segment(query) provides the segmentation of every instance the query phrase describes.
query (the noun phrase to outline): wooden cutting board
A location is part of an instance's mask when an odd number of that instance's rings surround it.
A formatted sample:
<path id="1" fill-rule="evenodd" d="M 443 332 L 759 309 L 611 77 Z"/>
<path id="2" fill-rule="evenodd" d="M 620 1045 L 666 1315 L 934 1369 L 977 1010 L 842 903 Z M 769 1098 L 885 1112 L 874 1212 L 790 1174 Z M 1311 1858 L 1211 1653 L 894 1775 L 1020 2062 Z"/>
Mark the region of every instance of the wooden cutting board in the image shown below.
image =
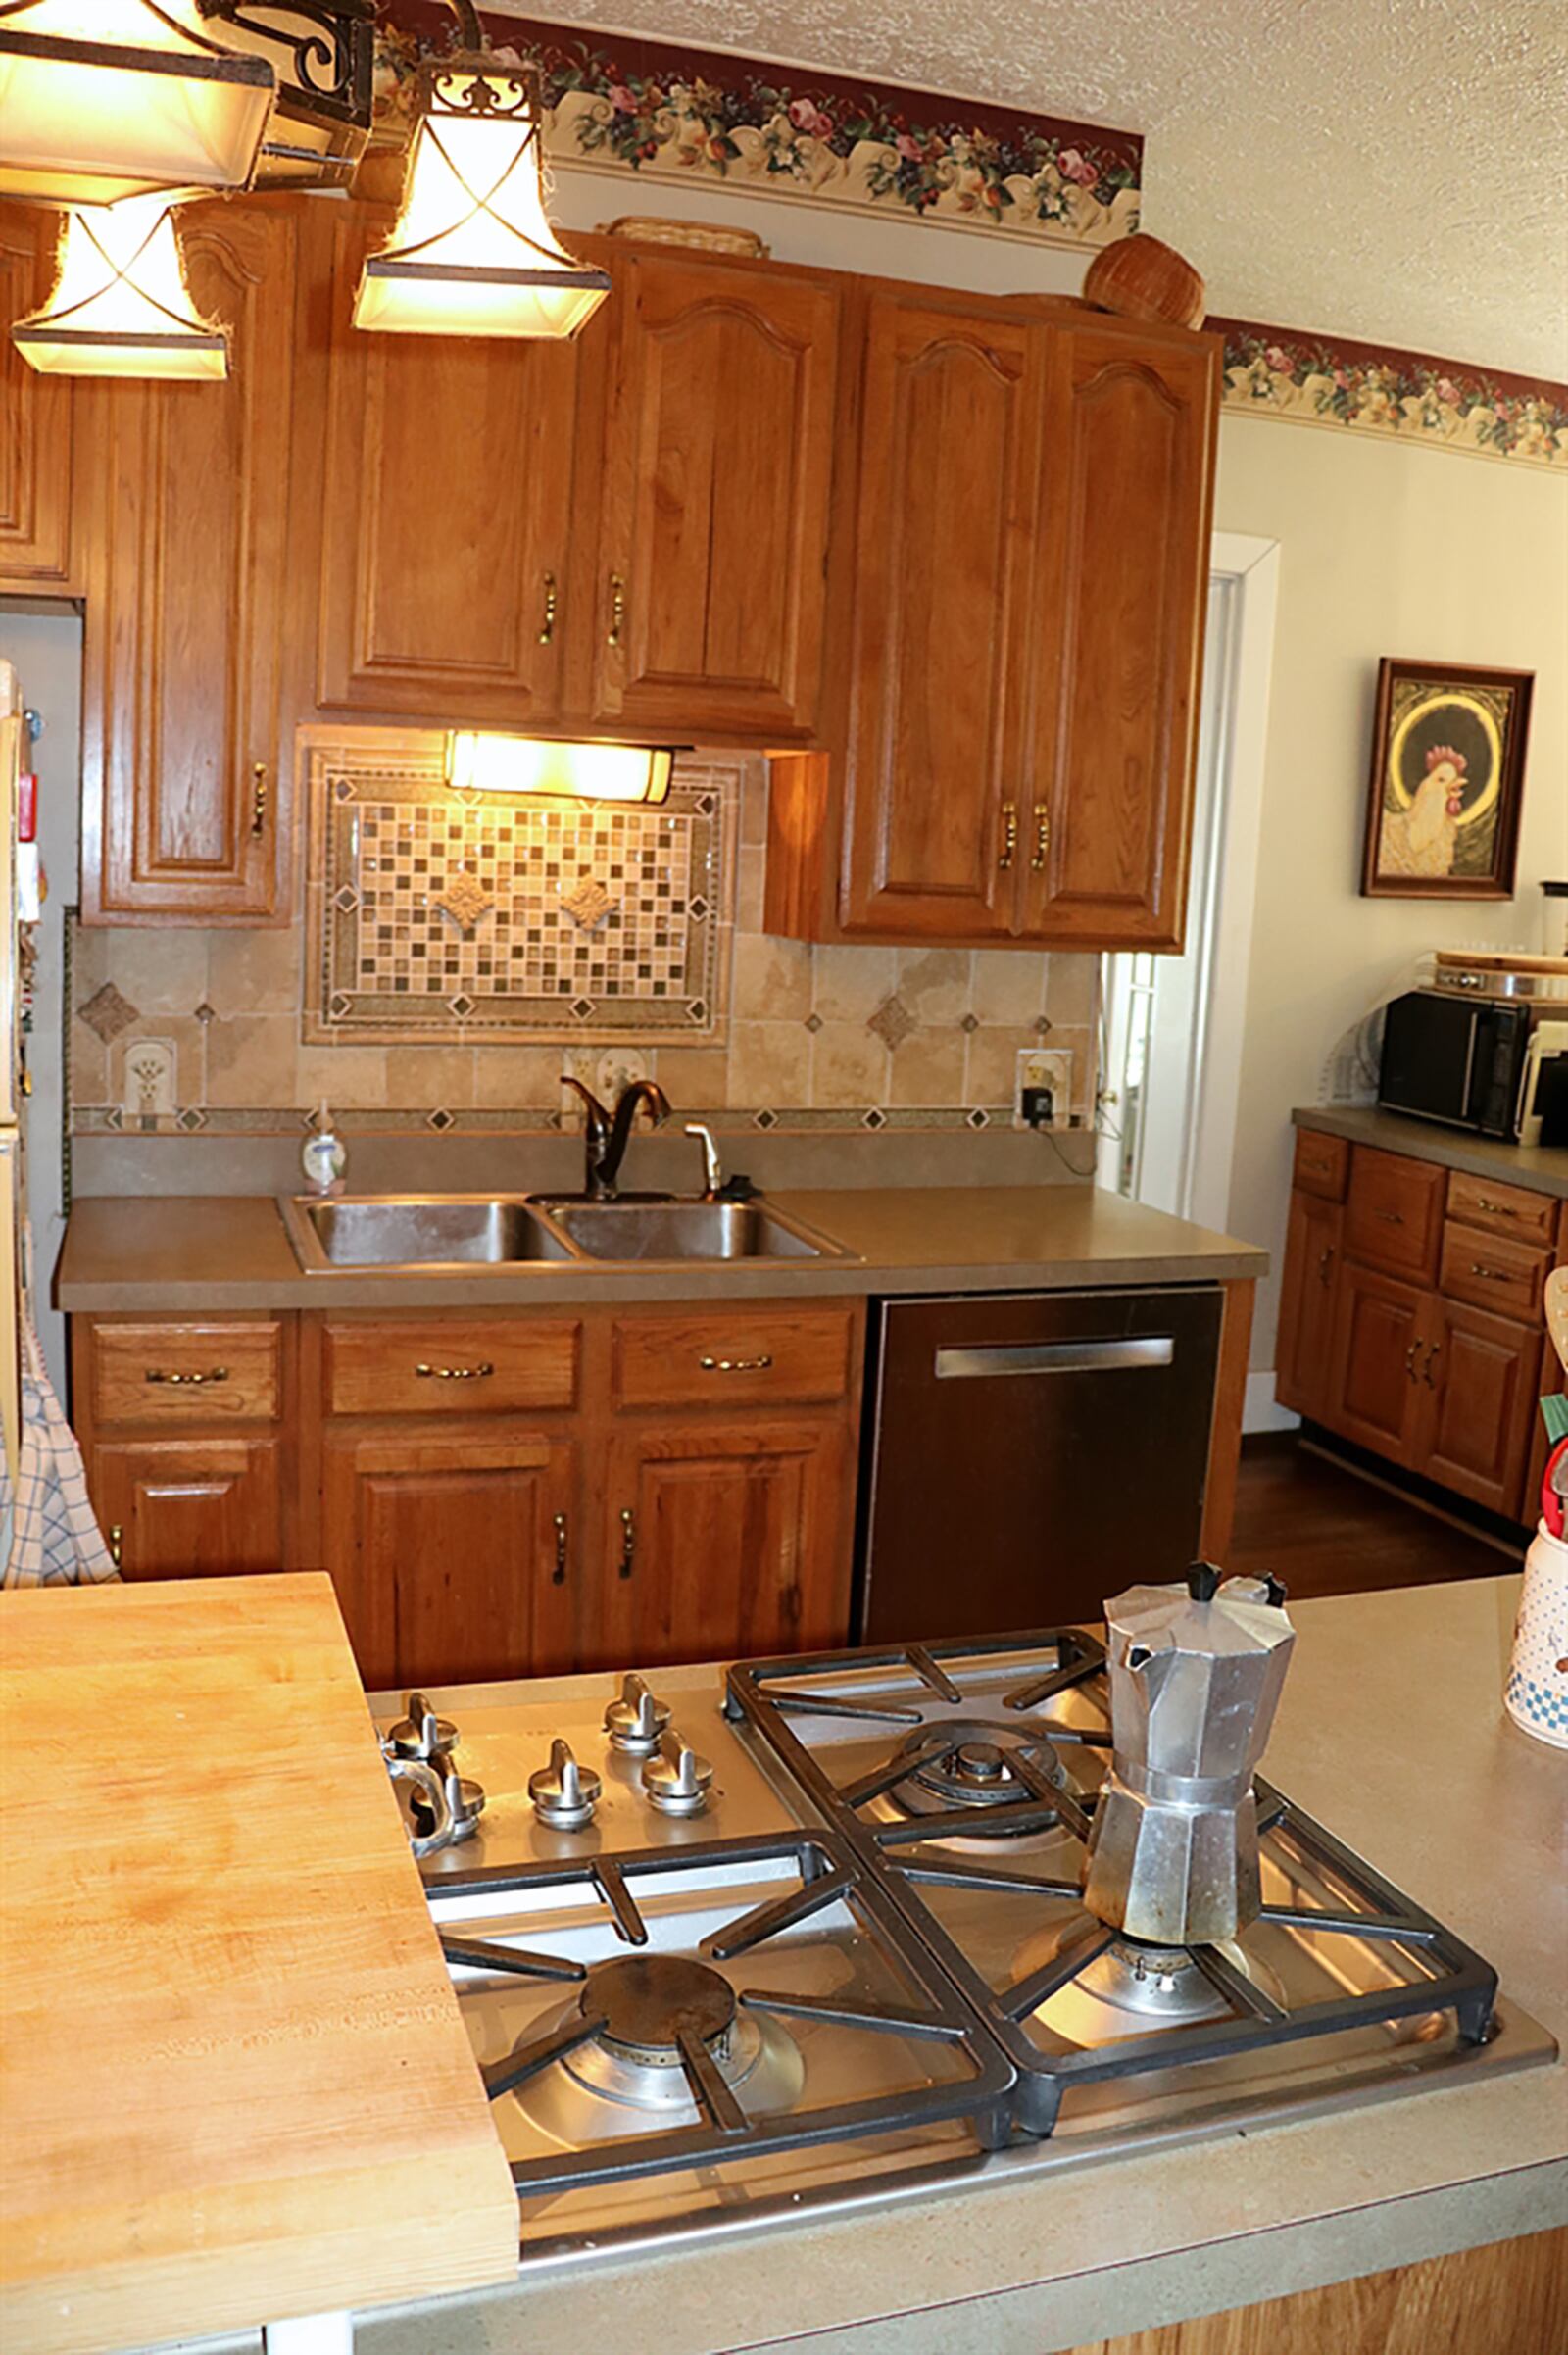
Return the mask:
<path id="1" fill-rule="evenodd" d="M 298 1575 L 0 1593 L 0 2345 L 25 2355 L 79 2355 L 496 2282 L 516 2270 L 517 2205 L 326 1576 Z"/>

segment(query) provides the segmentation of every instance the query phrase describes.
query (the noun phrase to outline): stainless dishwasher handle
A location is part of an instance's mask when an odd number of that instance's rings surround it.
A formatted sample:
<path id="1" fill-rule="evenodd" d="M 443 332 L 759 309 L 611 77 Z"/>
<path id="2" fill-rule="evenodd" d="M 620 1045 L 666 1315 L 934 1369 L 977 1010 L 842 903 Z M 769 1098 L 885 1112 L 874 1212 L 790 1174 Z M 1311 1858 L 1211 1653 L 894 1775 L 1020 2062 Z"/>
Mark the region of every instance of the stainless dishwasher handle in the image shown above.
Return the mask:
<path id="1" fill-rule="evenodd" d="M 935 1353 L 935 1377 L 939 1380 L 980 1378 L 1065 1372 L 1153 1368 L 1173 1364 L 1176 1345 L 1171 1336 L 1054 1342 L 1024 1345 L 939 1348 Z"/>

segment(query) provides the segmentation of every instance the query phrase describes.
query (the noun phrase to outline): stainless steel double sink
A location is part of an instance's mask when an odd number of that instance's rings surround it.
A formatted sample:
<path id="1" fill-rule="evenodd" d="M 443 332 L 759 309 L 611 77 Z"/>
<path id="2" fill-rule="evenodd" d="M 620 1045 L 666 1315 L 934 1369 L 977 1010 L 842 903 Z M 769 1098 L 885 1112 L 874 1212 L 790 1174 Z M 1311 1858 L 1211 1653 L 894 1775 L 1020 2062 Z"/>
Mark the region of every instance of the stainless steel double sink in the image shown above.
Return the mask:
<path id="1" fill-rule="evenodd" d="M 856 1255 L 759 1198 L 746 1202 L 629 1196 L 608 1201 L 516 1195 L 459 1194 L 421 1197 L 367 1194 L 331 1198 L 284 1197 L 279 1205 L 297 1258 L 306 1274 L 357 1269 L 402 1272 L 551 1264 L 676 1265 L 753 1261 L 847 1260 Z"/>

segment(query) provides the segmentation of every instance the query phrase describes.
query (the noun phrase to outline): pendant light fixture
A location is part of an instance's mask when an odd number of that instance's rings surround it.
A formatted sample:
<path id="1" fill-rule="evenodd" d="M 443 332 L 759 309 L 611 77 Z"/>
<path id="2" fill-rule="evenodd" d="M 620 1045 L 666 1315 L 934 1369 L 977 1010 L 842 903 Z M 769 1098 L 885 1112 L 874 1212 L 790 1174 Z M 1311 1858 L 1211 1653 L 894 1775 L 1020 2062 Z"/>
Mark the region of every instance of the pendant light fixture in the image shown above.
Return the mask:
<path id="1" fill-rule="evenodd" d="M 22 357 L 41 373 L 220 381 L 228 373 L 226 329 L 198 316 L 187 287 L 174 225 L 175 198 L 161 192 L 127 198 L 114 205 L 71 208 L 65 215 L 58 280 L 44 309 L 14 323 L 11 340 Z"/>
<path id="2" fill-rule="evenodd" d="M 541 148 L 543 106 L 540 77 L 534 66 L 506 64 L 485 48 L 472 0 L 452 0 L 463 46 L 441 60 L 424 60 L 419 69 L 415 126 L 403 204 L 388 244 L 365 263 L 354 313 L 355 325 L 376 331 L 468 336 L 565 339 L 577 332 L 611 290 L 608 273 L 581 264 L 561 245 L 546 216 Z"/>
<path id="3" fill-rule="evenodd" d="M 675 754 L 681 747 L 653 747 L 613 741 L 572 742 L 493 732 L 456 731 L 447 740 L 447 780 L 453 789 L 657 805 L 668 797 Z"/>
<path id="4" fill-rule="evenodd" d="M 249 183 L 272 104 L 277 74 L 265 56 L 236 54 L 205 34 L 200 0 L 0 0 L 0 194 L 58 204 L 103 204 L 155 190 L 241 187 Z"/>

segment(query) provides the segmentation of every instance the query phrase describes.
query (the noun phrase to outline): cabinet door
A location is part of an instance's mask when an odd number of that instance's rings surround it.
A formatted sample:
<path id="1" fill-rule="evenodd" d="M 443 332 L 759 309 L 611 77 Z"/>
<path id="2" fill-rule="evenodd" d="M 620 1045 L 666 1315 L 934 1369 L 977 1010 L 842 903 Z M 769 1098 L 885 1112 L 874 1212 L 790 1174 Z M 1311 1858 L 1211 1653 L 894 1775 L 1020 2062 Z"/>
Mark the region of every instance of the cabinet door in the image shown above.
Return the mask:
<path id="1" fill-rule="evenodd" d="M 582 1569 L 575 1529 L 575 1453 L 570 1444 L 529 1432 L 402 1431 L 330 1435 L 323 1449 L 323 1549 L 365 1683 L 370 1687 L 416 1682 L 446 1684 L 559 1672 L 573 1665 L 575 1582 Z"/>
<path id="2" fill-rule="evenodd" d="M 887 294 L 872 301 L 865 360 L 843 919 L 844 931 L 967 940 L 1009 934 L 1019 874 L 1029 853 L 1017 838 L 1027 800 L 1020 690 L 1027 659 L 1043 333 L 1015 318 L 960 312 Z"/>
<path id="3" fill-rule="evenodd" d="M 1445 1300 L 1439 1302 L 1433 1340 L 1424 1356 L 1421 1371 L 1426 1412 L 1422 1453 L 1414 1468 L 1446 1487 L 1498 1513 L 1517 1518 L 1524 1508 L 1523 1490 L 1540 1371 L 1540 1330 Z"/>
<path id="4" fill-rule="evenodd" d="M 594 715 L 626 727 L 713 738 L 736 734 L 787 739 L 810 734 L 816 722 L 821 667 L 841 297 L 834 282 L 661 255 L 635 254 L 616 265 L 617 345 L 608 442 L 598 598 Z"/>
<path id="5" fill-rule="evenodd" d="M 231 1437 L 102 1442 L 90 1449 L 90 1490 L 95 1513 L 126 1579 L 158 1579 L 283 1569 L 282 1444 L 276 1439 Z"/>
<path id="6" fill-rule="evenodd" d="M 1045 446 L 1045 543 L 1052 563 L 1042 602 L 1035 751 L 1024 831 L 1028 851 L 1022 930 L 1032 936 L 1085 948 L 1180 948 L 1184 933 L 1193 764 L 1200 675 L 1218 373 L 1217 350 L 1132 343 L 1124 332 L 1088 327 L 1060 337 L 1054 344 Z"/>
<path id="7" fill-rule="evenodd" d="M 659 1424 L 615 1437 L 611 1450 L 602 1613 L 589 1633 L 587 1665 L 604 1666 L 823 1648 L 845 1643 L 848 1629 L 850 1471 L 847 1433 L 839 1418 L 760 1419 L 748 1423 L 692 1421 Z"/>
<path id="8" fill-rule="evenodd" d="M 519 730 L 551 720 L 559 712 L 562 645 L 566 624 L 565 561 L 572 503 L 575 406 L 583 344 L 359 332 L 351 319 L 364 255 L 383 243 L 389 221 L 355 208 L 333 227 L 318 697 L 321 705 L 366 708 L 443 719 L 494 720 Z"/>
<path id="9" fill-rule="evenodd" d="M 1400 1463 L 1412 1464 L 1418 1453 L 1424 1401 L 1430 1395 L 1419 1382 L 1432 1295 L 1348 1262 L 1341 1270 L 1337 1300 L 1332 1378 L 1325 1419 L 1346 1436 Z"/>
<path id="10" fill-rule="evenodd" d="M 74 394 L 71 379 L 40 373 L 24 362 L 10 340 L 11 325 L 45 303 L 53 289 L 62 218 L 58 212 L 8 202 L 0 205 L 0 587 L 21 593 L 59 594 L 72 588 L 71 491 Z"/>
<path id="11" fill-rule="evenodd" d="M 1276 1389 L 1281 1402 L 1313 1419 L 1321 1419 L 1330 1402 L 1333 1340 L 1342 1221 L 1342 1206 L 1298 1188 L 1292 1197 L 1281 1301 Z"/>
<path id="12" fill-rule="evenodd" d="M 296 217 L 291 209 L 201 204 L 181 213 L 180 240 L 196 308 L 226 322 L 231 334 L 226 383 L 123 382 L 93 387 L 90 423 L 103 485 L 85 639 L 82 914 L 95 921 L 254 921 L 279 909 L 279 796 L 286 813 L 288 779 L 279 775 L 281 667 L 293 366 Z"/>

